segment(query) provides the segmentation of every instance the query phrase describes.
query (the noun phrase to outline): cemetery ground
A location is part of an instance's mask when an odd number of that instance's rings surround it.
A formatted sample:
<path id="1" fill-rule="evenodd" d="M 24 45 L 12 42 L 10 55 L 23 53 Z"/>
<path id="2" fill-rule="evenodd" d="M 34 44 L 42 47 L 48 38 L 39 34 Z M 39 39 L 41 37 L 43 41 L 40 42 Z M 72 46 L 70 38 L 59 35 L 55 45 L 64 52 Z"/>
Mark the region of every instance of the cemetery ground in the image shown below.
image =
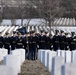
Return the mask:
<path id="1" fill-rule="evenodd" d="M 50 71 L 49 73 L 47 69 L 46 71 L 46 69 L 39 60 L 32 61 L 30 60 L 25 60 L 21 67 L 21 73 L 17 74 L 20 75 L 50 75 Z"/>

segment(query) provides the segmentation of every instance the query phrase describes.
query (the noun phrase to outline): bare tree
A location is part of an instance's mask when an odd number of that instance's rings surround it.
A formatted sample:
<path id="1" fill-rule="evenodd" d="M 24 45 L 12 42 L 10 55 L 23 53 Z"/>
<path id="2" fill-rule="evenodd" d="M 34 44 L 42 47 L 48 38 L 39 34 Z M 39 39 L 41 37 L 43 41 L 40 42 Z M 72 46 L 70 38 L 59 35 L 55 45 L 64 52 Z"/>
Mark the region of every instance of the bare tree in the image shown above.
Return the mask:
<path id="1" fill-rule="evenodd" d="M 23 21 L 26 14 L 26 7 L 27 7 L 25 2 L 22 1 L 24 0 L 18 0 L 20 1 L 16 0 L 18 10 L 17 11 L 18 13 L 16 14 L 20 15 L 21 20 L 21 24 L 23 27 Z"/>
<path id="2" fill-rule="evenodd" d="M 39 13 L 39 17 L 43 18 L 44 19 L 45 19 L 47 25 L 47 22 L 50 27 L 51 30 L 51 27 L 52 23 L 57 16 L 57 18 L 63 16 L 63 13 L 65 9 L 62 7 L 60 7 L 60 2 L 61 4 L 62 0 L 35 0 L 37 1 L 33 0 L 32 1 L 33 5 L 37 7 Z"/>
<path id="3" fill-rule="evenodd" d="M 32 12 L 33 7 L 32 9 L 31 2 L 27 0 L 28 1 L 18 0 L 20 1 L 17 0 L 17 3 L 18 13 L 20 16 L 21 20 L 21 24 L 23 27 L 23 20 L 25 19 L 29 22 L 26 24 L 30 25 L 29 24 L 31 20 L 31 15 L 33 14 L 31 14 L 34 10 Z"/>

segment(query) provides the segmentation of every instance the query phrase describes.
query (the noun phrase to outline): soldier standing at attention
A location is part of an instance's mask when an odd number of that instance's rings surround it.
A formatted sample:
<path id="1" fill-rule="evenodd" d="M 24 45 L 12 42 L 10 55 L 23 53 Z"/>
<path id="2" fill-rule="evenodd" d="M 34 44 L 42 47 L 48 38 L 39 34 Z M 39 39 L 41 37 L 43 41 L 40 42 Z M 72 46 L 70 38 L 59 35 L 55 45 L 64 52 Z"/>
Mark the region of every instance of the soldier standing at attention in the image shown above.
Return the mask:
<path id="1" fill-rule="evenodd" d="M 9 33 L 8 32 L 4 33 L 7 35 L 4 37 L 4 48 L 7 49 L 8 49 L 8 54 L 10 54 L 10 40 Z"/>
<path id="2" fill-rule="evenodd" d="M 39 38 L 39 49 L 46 49 L 46 44 L 45 46 L 46 42 L 46 38 L 45 33 L 44 31 L 41 31 L 41 36 Z"/>
<path id="3" fill-rule="evenodd" d="M 76 49 L 76 39 L 75 32 L 71 32 L 70 42 L 70 46 L 69 46 L 71 51 Z"/>
<path id="4" fill-rule="evenodd" d="M 36 60 L 37 50 L 37 38 L 35 34 L 35 31 L 32 31 L 32 32 L 31 45 L 32 45 L 31 47 L 31 51 L 32 57 L 31 55 L 32 59 L 32 60 Z"/>
<path id="5" fill-rule="evenodd" d="M 60 49 L 60 37 L 58 29 L 57 31 L 56 29 L 55 34 L 53 37 L 53 47 L 55 51 L 59 49 Z"/>
<path id="6" fill-rule="evenodd" d="M 4 40 L 2 36 L 1 35 L 2 33 L 0 31 L 0 48 L 3 48 L 4 42 L 3 43 Z"/>
<path id="7" fill-rule="evenodd" d="M 61 50 L 65 50 L 65 41 L 66 37 L 65 36 L 64 31 L 61 31 L 60 40 L 60 48 Z"/>
<path id="8" fill-rule="evenodd" d="M 68 50 L 69 49 L 70 41 L 70 37 L 68 37 L 68 33 L 65 33 L 65 38 L 66 36 L 65 43 L 65 50 Z"/>
<path id="9" fill-rule="evenodd" d="M 32 31 L 30 31 L 30 33 L 28 37 L 27 46 L 29 58 L 29 60 L 32 60 L 32 42 L 31 44 L 32 40 Z"/>
<path id="10" fill-rule="evenodd" d="M 49 33 L 47 32 L 45 32 L 46 37 L 45 40 L 45 45 L 46 49 L 50 49 L 50 40 Z"/>
<path id="11" fill-rule="evenodd" d="M 39 41 L 41 40 L 39 40 L 41 36 L 40 33 L 40 32 L 36 33 L 35 34 L 37 38 L 37 52 L 39 49 Z"/>
<path id="12" fill-rule="evenodd" d="M 26 55 L 25 53 L 26 57 L 24 58 L 28 59 L 29 55 L 29 48 L 28 41 L 29 39 L 28 38 L 30 34 L 31 33 L 27 32 L 24 37 L 24 48 L 26 51 Z"/>
<path id="13" fill-rule="evenodd" d="M 11 38 L 10 45 L 11 43 L 11 50 L 15 50 L 16 46 L 17 34 L 16 30 L 15 32 L 14 30 L 13 35 Z"/>
<path id="14" fill-rule="evenodd" d="M 19 32 L 18 31 L 18 36 L 16 42 L 16 47 L 17 49 L 22 48 L 24 48 L 24 41 L 21 33 Z"/>

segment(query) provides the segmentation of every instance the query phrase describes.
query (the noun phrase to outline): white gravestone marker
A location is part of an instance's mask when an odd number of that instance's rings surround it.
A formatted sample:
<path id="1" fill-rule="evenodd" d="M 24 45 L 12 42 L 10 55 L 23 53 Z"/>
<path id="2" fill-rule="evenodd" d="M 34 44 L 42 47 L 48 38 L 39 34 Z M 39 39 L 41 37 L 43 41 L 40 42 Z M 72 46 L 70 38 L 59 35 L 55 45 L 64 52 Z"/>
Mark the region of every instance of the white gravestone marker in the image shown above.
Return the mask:
<path id="1" fill-rule="evenodd" d="M 61 67 L 64 63 L 64 58 L 59 56 L 57 58 L 57 56 L 53 58 L 52 61 L 52 75 L 61 75 Z"/>
<path id="2" fill-rule="evenodd" d="M 18 57 L 14 55 L 6 55 L 8 56 L 4 57 L 3 64 L 12 68 L 14 72 L 12 72 L 16 75 L 19 73 L 20 73 L 20 69 L 21 65 L 20 67 L 20 62 Z"/>

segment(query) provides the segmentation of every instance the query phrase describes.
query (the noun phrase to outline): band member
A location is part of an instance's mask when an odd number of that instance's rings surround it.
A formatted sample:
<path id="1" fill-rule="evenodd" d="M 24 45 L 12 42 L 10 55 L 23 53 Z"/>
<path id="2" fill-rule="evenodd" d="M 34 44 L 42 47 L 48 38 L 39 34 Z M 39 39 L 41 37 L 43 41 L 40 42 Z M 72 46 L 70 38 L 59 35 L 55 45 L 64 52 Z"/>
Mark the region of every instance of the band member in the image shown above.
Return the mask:
<path id="1" fill-rule="evenodd" d="M 11 45 L 11 50 L 13 50 L 17 47 L 16 46 L 17 34 L 15 30 L 13 33 L 13 37 L 12 35 L 10 43 Z"/>
<path id="2" fill-rule="evenodd" d="M 3 43 L 4 40 L 2 36 L 1 35 L 2 33 L 0 31 L 0 48 L 3 48 L 4 42 Z"/>
<path id="3" fill-rule="evenodd" d="M 10 54 L 10 40 L 9 33 L 8 32 L 4 33 L 7 35 L 4 37 L 4 48 L 7 49 L 8 49 L 8 54 Z"/>

